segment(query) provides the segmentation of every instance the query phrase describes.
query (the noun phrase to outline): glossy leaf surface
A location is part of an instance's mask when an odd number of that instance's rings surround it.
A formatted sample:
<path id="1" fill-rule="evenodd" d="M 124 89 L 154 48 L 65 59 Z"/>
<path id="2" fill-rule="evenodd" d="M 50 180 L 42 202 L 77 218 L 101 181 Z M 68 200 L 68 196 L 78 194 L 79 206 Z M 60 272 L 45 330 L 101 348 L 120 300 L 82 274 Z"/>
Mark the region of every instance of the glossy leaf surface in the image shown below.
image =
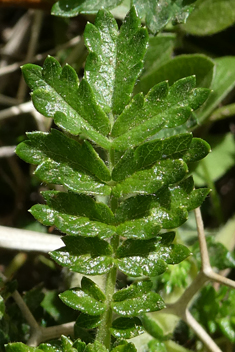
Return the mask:
<path id="1" fill-rule="evenodd" d="M 133 195 L 138 194 L 155 194 L 161 187 L 178 182 L 185 176 L 187 171 L 188 171 L 187 166 L 182 160 L 167 160 L 158 162 L 150 169 L 136 172 L 133 176 L 126 179 L 113 188 L 113 194 L 117 197 L 124 197 L 129 194 Z"/>
<path id="2" fill-rule="evenodd" d="M 120 181 L 131 175 L 135 172 L 149 167 L 155 164 L 159 160 L 182 158 L 189 148 L 192 140 L 192 135 L 189 133 L 186 134 L 178 135 L 163 139 L 157 139 L 153 141 L 146 142 L 139 146 L 135 148 L 129 149 L 125 153 L 115 166 L 112 172 L 112 179 L 116 181 Z"/>
<path id="3" fill-rule="evenodd" d="M 71 0 L 60 0 L 55 4 L 53 5 L 52 10 L 52 14 L 57 16 L 68 17 L 72 17 L 77 15 L 81 13 L 95 13 L 102 8 L 109 9 L 111 9 L 119 5 L 122 1 L 122 0 L 89 0 L 81 1 L 83 2 L 76 0 L 77 1 Z"/>
<path id="4" fill-rule="evenodd" d="M 160 190 L 154 195 L 145 196 L 141 195 L 127 199 L 121 204 L 116 213 L 117 221 L 122 222 L 149 216 L 154 218 L 155 222 L 158 221 L 158 224 L 164 228 L 168 229 L 180 226 L 182 224 L 186 221 L 189 211 L 197 207 L 205 198 L 209 191 L 208 189 L 203 189 L 193 190 L 194 185 L 191 177 L 189 177 L 178 184 L 178 185 L 170 187 L 165 187 Z"/>
<path id="5" fill-rule="evenodd" d="M 153 239 L 147 240 L 127 240 L 118 248 L 117 253 L 118 263 L 119 269 L 127 275 L 135 277 L 142 276 L 156 276 L 162 274 L 167 268 L 167 264 L 177 264 L 186 258 L 190 253 L 189 249 L 183 245 L 177 244 L 170 244 L 174 238 L 174 233 L 168 233 L 164 234 L 162 239 L 159 237 Z"/>
<path id="6" fill-rule="evenodd" d="M 189 14 L 193 8 L 193 4 L 196 0 L 185 0 L 187 1 L 179 0 L 156 0 L 158 1 L 149 0 L 145 1 L 141 0 L 134 0 L 133 3 L 136 7 L 138 13 L 140 17 L 144 18 L 146 24 L 149 28 L 154 34 L 163 28 L 169 21 L 173 21 L 175 23 L 180 23 L 185 22 Z"/>
<path id="7" fill-rule="evenodd" d="M 106 241 L 96 238 L 87 238 L 76 236 L 67 236 L 63 238 L 64 243 L 65 241 L 66 246 L 59 249 L 50 253 L 53 259 L 58 263 L 63 266 L 68 267 L 73 271 L 78 272 L 82 274 L 89 275 L 97 275 L 101 274 L 106 273 L 110 270 L 113 264 L 112 253 L 112 248 Z"/>
<path id="8" fill-rule="evenodd" d="M 52 130 L 51 133 L 35 132 L 28 134 L 29 139 L 19 145 L 16 151 L 19 156 L 26 161 L 33 164 L 38 165 L 35 174 L 42 180 L 48 183 L 61 184 L 73 191 L 81 193 L 109 195 L 110 191 L 110 187 L 101 183 L 98 179 L 106 181 L 110 180 L 110 174 L 108 169 L 90 144 L 86 141 L 81 144 L 72 139 L 67 137 L 62 133 L 56 130 Z"/>
<path id="9" fill-rule="evenodd" d="M 141 296 L 133 298 L 134 299 L 127 299 L 123 301 L 119 302 L 113 302 L 112 307 L 114 311 L 116 313 L 125 317 L 133 317 L 139 314 L 148 312 L 157 311 L 162 309 L 166 307 L 162 299 L 159 295 L 154 292 L 150 292 L 146 294 L 142 294 Z"/>
<path id="10" fill-rule="evenodd" d="M 121 236 L 126 238 L 139 239 L 149 239 L 156 236 L 159 232 L 161 228 L 161 227 L 158 222 L 154 217 L 145 217 L 147 218 L 138 219 L 124 222 L 117 227 L 117 234 Z"/>
<path id="11" fill-rule="evenodd" d="M 86 195 L 76 194 L 71 192 L 65 193 L 67 192 L 51 191 L 41 192 L 46 201 L 48 206 L 60 212 L 67 214 L 78 216 L 87 217 L 91 220 L 107 223 L 112 223 L 114 219 L 113 214 L 109 207 L 105 204 L 96 202 L 94 199 Z"/>
<path id="12" fill-rule="evenodd" d="M 136 95 L 118 118 L 115 123 L 112 130 L 112 136 L 115 138 L 112 144 L 113 149 L 124 151 L 123 150 L 137 145 L 146 140 L 146 138 L 155 134 L 163 128 L 171 128 L 179 126 L 185 123 L 192 116 L 192 110 L 196 109 L 205 101 L 208 96 L 209 92 L 207 89 L 195 89 L 196 81 L 194 76 L 193 76 L 179 80 L 169 87 L 167 82 L 160 83 L 152 88 L 145 97 L 141 93 Z"/>
<path id="13" fill-rule="evenodd" d="M 113 321 L 112 326 L 110 330 L 112 335 L 118 339 L 122 338 L 126 339 L 129 339 L 144 333 L 144 330 L 140 319 L 136 317 L 134 318 L 125 318 L 121 317 Z"/>
<path id="14" fill-rule="evenodd" d="M 82 133 L 88 138 L 105 148 L 109 148 L 109 140 L 102 134 L 107 134 L 109 130 L 109 121 L 106 115 L 95 101 L 95 97 L 89 84 L 84 80 L 79 84 L 77 75 L 73 68 L 67 65 L 62 69 L 59 63 L 53 57 L 49 57 L 45 60 L 43 68 L 36 65 L 28 64 L 23 66 L 22 71 L 26 82 L 33 92 L 32 99 L 36 109 L 46 117 L 53 117 L 55 122 L 58 126 L 74 135 L 78 135 Z"/>
<path id="15" fill-rule="evenodd" d="M 65 304 L 74 309 L 79 310 L 85 313 L 90 315 L 95 316 L 102 314 L 105 310 L 105 305 L 104 303 L 99 301 L 93 297 L 88 294 L 87 294 L 81 289 L 77 288 L 73 288 L 64 292 L 59 295 L 60 298 Z"/>
<path id="16" fill-rule="evenodd" d="M 80 313 L 78 319 L 76 321 L 76 325 L 83 328 L 90 329 L 95 328 L 99 326 L 101 321 L 101 317 L 100 315 L 94 316 L 89 315 L 84 313 Z"/>
<path id="17" fill-rule="evenodd" d="M 94 25 L 90 24 L 87 25 L 84 33 L 85 43 L 90 53 L 87 58 L 85 69 L 85 77 L 91 86 L 96 98 L 102 108 L 107 112 L 111 112 L 114 114 L 120 114 L 129 101 L 135 82 L 143 67 L 143 58 L 146 50 L 148 35 L 146 29 L 142 28 L 140 19 L 137 16 L 133 7 L 126 17 L 121 27 L 119 33 L 116 22 L 110 13 L 103 11 L 99 11 Z"/>
<path id="18" fill-rule="evenodd" d="M 102 223 L 98 221 L 91 221 L 88 217 L 76 215 L 69 213 L 65 213 L 61 210 L 56 210 L 51 207 L 44 205 L 37 204 L 31 208 L 30 212 L 37 220 L 46 226 L 54 226 L 58 229 L 63 233 L 71 235 L 75 235 L 91 237 L 97 236 L 101 238 L 107 238 L 113 236 L 115 232 L 115 227 Z"/>

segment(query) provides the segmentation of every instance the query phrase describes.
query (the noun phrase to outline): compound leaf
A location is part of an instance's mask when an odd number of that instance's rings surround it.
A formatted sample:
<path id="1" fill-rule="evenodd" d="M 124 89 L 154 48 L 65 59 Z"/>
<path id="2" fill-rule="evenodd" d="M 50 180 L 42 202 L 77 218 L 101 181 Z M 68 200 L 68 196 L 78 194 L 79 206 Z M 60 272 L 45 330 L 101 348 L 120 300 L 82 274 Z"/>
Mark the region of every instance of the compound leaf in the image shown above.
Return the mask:
<path id="1" fill-rule="evenodd" d="M 94 26 L 91 24 L 87 24 L 84 34 L 86 45 L 90 53 L 87 58 L 85 68 L 85 77 L 91 86 L 96 98 L 100 105 L 106 113 L 120 114 L 129 101 L 133 90 L 134 84 L 143 67 L 143 59 L 147 46 L 147 41 L 148 37 L 147 30 L 141 27 L 141 21 L 137 16 L 134 8 L 132 7 L 129 13 L 126 17 L 119 31 L 115 20 L 111 14 L 102 10 L 98 12 Z"/>

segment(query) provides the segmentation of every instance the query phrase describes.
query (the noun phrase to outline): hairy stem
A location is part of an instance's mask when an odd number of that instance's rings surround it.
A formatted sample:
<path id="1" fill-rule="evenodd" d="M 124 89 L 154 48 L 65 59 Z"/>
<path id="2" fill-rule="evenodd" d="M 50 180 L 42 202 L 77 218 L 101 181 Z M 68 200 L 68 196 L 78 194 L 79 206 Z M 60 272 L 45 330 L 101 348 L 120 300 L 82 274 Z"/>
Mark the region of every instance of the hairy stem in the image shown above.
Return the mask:
<path id="1" fill-rule="evenodd" d="M 105 290 L 106 300 L 106 305 L 107 309 L 103 315 L 98 331 L 97 330 L 96 340 L 104 344 L 109 350 L 111 338 L 110 328 L 112 324 L 112 309 L 111 307 L 112 297 L 115 291 L 117 269 L 115 265 L 106 276 Z M 118 200 L 111 195 L 110 197 L 109 206 L 114 214 L 116 210 L 118 205 Z M 119 244 L 119 236 L 116 235 L 111 238 L 110 243 L 113 249 L 114 254 Z M 111 150 L 108 155 L 108 157 L 110 172 L 112 170 L 114 163 L 114 152 Z"/>
<path id="2" fill-rule="evenodd" d="M 103 314 L 101 322 L 98 331 L 97 330 L 96 340 L 100 342 L 105 345 L 105 347 L 109 349 L 110 345 L 111 334 L 110 333 L 110 329 L 112 322 L 112 309 L 111 307 L 112 297 L 114 293 L 116 281 L 116 275 L 117 271 L 116 267 L 113 267 L 106 277 L 105 293 L 106 295 L 106 304 L 107 308 L 104 314 Z"/>

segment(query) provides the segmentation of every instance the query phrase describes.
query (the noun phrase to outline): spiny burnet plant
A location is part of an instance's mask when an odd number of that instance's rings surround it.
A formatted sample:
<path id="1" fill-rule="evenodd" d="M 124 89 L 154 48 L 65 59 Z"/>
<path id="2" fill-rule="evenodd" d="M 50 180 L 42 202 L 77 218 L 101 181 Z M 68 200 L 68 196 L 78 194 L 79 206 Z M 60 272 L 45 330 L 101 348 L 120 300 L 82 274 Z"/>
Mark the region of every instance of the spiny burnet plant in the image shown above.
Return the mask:
<path id="1" fill-rule="evenodd" d="M 76 325 L 89 329 L 96 329 L 95 340 L 87 346 L 80 340 L 73 341 L 62 337 L 62 351 L 72 347 L 79 351 L 136 351 L 134 345 L 125 341 L 148 330 L 148 320 L 145 314 L 163 309 L 165 305 L 159 294 L 153 291 L 151 278 L 161 274 L 166 271 L 168 265 L 176 265 L 190 255 L 189 248 L 177 243 L 173 229 L 187 221 L 189 211 L 201 205 L 209 189 L 195 189 L 192 177 L 188 175 L 188 164 L 201 159 L 209 153 L 209 145 L 186 131 L 188 121 L 196 120 L 193 111 L 203 104 L 209 93 L 208 89 L 195 87 L 196 81 L 194 76 L 178 80 L 170 88 L 166 81 L 156 85 L 145 96 L 141 93 L 133 95 L 134 85 L 143 67 L 143 60 L 148 42 L 148 33 L 135 13 L 135 8 L 131 8 L 120 29 L 112 15 L 104 10 L 99 11 L 94 25 L 88 22 L 84 35 L 89 54 L 86 61 L 84 76 L 80 83 L 74 69 L 68 65 L 62 68 L 54 58 L 48 56 L 42 68 L 36 65 L 28 64 L 22 67 L 24 78 L 32 91 L 32 100 L 37 110 L 45 116 L 52 117 L 59 129 L 52 129 L 50 133 L 38 132 L 27 133 L 28 139 L 17 146 L 17 154 L 27 162 L 38 166 L 34 172 L 44 183 L 64 186 L 64 191 L 51 190 L 42 192 L 46 204 L 34 205 L 30 210 L 34 217 L 46 226 L 54 226 L 67 236 L 62 237 L 65 246 L 51 253 L 52 258 L 61 265 L 84 275 L 105 275 L 105 287 L 104 291 L 89 278 L 84 276 L 80 287 L 75 287 L 60 294 L 61 300 L 67 305 L 80 312 Z M 130 286 L 115 292 L 116 279 L 118 270 L 135 279 Z M 51 344 L 38 347 L 44 350 L 54 350 Z"/>

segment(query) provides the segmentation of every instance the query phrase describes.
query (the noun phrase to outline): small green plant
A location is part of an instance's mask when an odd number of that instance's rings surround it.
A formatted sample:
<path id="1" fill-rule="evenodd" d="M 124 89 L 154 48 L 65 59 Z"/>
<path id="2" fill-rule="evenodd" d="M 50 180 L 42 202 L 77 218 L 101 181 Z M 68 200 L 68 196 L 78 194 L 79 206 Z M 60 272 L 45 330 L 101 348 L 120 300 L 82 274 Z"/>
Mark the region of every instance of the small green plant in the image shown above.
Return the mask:
<path id="1" fill-rule="evenodd" d="M 207 88 L 196 88 L 196 79 L 194 75 L 179 80 L 170 86 L 166 80 L 154 86 L 145 96 L 141 93 L 133 95 L 134 85 L 143 68 L 143 61 L 148 43 L 148 32 L 142 26 L 133 6 L 128 14 L 119 31 L 116 21 L 110 13 L 104 10 L 99 11 L 94 24 L 87 24 L 84 35 L 89 54 L 86 61 L 84 76 L 80 83 L 74 69 L 68 65 L 62 68 L 54 58 L 48 56 L 42 68 L 31 64 L 24 65 L 22 69 L 26 81 L 32 91 L 32 100 L 37 110 L 45 116 L 52 117 L 59 129 L 52 129 L 50 133 L 38 132 L 28 133 L 28 139 L 17 146 L 17 154 L 24 160 L 37 166 L 35 173 L 44 183 L 64 186 L 63 191 L 53 190 L 42 192 L 46 204 L 35 205 L 30 209 L 33 216 L 46 226 L 54 226 L 67 236 L 62 237 L 65 246 L 51 253 L 51 257 L 59 264 L 73 271 L 84 275 L 80 287 L 74 287 L 60 294 L 61 300 L 67 305 L 80 312 L 75 326 L 95 330 L 93 341 L 87 345 L 79 339 L 74 342 L 64 336 L 61 341 L 63 350 L 92 351 L 136 351 L 134 345 L 125 340 L 143 333 L 150 325 L 145 313 L 159 311 L 166 306 L 160 295 L 152 290 L 152 278 L 164 273 L 169 265 L 177 265 L 190 255 L 189 248 L 178 243 L 173 230 L 187 221 L 189 211 L 199 207 L 209 192 L 207 188 L 195 189 L 192 177 L 188 175 L 188 164 L 204 158 L 210 149 L 207 143 L 187 132 L 187 125 L 196 121 L 194 111 L 200 107 L 210 94 Z M 115 292 L 118 270 L 134 280 L 131 285 Z M 104 275 L 104 291 L 85 275 Z M 52 343 L 38 347 L 46 351 L 54 351 L 56 347 Z M 9 352 L 24 345 L 12 344 L 6 348 Z"/>

